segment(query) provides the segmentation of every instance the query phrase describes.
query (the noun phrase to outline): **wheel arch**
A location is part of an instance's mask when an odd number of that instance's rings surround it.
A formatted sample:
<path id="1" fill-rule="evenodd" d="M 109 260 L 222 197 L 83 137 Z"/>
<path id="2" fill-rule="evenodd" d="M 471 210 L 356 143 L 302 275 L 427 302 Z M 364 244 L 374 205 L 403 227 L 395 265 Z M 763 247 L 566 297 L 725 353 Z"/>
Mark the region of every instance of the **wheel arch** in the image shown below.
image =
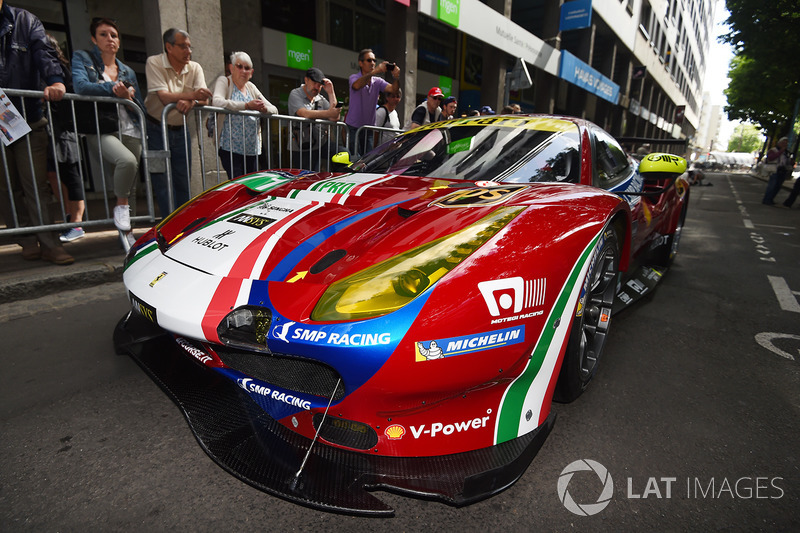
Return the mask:
<path id="1" fill-rule="evenodd" d="M 617 236 L 618 242 L 620 246 L 620 262 L 619 267 L 620 271 L 626 271 L 629 265 L 631 256 L 631 245 L 632 239 L 631 218 L 630 213 L 623 210 L 620 210 L 613 214 L 608 225 L 613 228 Z"/>

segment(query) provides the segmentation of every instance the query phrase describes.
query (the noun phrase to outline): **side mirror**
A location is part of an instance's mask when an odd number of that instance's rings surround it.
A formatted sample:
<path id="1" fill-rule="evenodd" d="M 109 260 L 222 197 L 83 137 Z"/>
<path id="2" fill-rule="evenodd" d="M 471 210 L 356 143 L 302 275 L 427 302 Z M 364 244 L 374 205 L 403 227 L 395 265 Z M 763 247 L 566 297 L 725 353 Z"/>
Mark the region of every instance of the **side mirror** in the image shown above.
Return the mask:
<path id="1" fill-rule="evenodd" d="M 672 154 L 664 153 L 651 153 L 644 157 L 639 166 L 639 173 L 646 179 L 656 179 L 675 178 L 685 172 L 687 168 L 687 161 L 683 158 Z"/>
<path id="2" fill-rule="evenodd" d="M 644 181 L 644 190 L 637 195 L 644 196 L 657 196 L 664 193 L 674 186 L 677 179 L 686 172 L 687 166 L 687 161 L 683 158 L 672 154 L 664 153 L 651 153 L 644 157 L 641 162 L 638 170 Z"/>

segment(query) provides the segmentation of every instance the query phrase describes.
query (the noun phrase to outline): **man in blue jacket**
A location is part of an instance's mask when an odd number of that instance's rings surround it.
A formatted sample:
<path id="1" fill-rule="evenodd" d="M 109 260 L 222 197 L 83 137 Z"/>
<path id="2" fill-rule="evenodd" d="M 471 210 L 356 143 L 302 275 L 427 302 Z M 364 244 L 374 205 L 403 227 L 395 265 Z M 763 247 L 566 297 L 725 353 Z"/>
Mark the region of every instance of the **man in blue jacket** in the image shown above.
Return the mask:
<path id="1" fill-rule="evenodd" d="M 47 122 L 43 115 L 41 103 L 36 98 L 26 98 L 23 106 L 19 98 L 11 100 L 26 119 L 32 131 L 6 148 L 6 164 L 0 165 L 0 211 L 8 227 L 22 227 L 34 225 L 47 225 L 51 223 L 47 207 L 48 200 L 51 194 L 46 174 Z M 44 85 L 44 99 L 57 102 L 62 99 L 66 91 L 60 65 L 55 52 L 47 42 L 44 28 L 40 20 L 27 11 L 9 6 L 0 0 L 0 87 L 14 89 L 41 90 Z M 61 265 L 71 264 L 75 260 L 63 248 L 55 231 L 41 231 L 36 233 L 17 236 L 17 243 L 21 245 L 23 257 L 29 260 L 43 259 Z M 16 225 L 13 207 L 17 207 Z M 12 189 L 8 191 L 8 180 Z M 7 165 L 9 176 L 5 175 Z"/>

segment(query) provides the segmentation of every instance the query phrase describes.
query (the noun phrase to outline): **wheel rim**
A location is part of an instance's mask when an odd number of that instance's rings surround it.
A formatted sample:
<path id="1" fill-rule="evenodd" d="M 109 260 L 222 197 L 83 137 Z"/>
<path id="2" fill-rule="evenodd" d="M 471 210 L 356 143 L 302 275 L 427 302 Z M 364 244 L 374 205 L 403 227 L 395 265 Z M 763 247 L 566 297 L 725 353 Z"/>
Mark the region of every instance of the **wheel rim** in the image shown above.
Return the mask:
<path id="1" fill-rule="evenodd" d="M 585 382 L 594 374 L 600 356 L 605 343 L 610 324 L 612 306 L 616 290 L 617 268 L 617 254 L 613 247 L 606 247 L 594 266 L 587 292 L 585 309 L 584 309 L 579 348 L 579 364 L 581 380 Z"/>

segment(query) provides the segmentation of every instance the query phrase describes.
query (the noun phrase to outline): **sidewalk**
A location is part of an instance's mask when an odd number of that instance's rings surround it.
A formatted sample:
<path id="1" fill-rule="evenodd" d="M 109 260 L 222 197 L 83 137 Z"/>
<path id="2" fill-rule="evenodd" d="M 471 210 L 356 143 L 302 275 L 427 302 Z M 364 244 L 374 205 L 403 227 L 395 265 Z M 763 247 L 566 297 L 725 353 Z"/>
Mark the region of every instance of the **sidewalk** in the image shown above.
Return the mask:
<path id="1" fill-rule="evenodd" d="M 64 245 L 66 251 L 76 259 L 74 264 L 66 266 L 59 266 L 43 260 L 28 261 L 22 258 L 21 247 L 15 244 L 0 245 L 0 304 L 21 300 L 37 298 L 60 291 L 84 288 L 122 279 L 122 271 L 125 254 L 119 238 L 119 232 L 115 229 L 87 232 L 85 237 Z M 147 229 L 134 229 L 134 235 L 139 238 Z"/>

